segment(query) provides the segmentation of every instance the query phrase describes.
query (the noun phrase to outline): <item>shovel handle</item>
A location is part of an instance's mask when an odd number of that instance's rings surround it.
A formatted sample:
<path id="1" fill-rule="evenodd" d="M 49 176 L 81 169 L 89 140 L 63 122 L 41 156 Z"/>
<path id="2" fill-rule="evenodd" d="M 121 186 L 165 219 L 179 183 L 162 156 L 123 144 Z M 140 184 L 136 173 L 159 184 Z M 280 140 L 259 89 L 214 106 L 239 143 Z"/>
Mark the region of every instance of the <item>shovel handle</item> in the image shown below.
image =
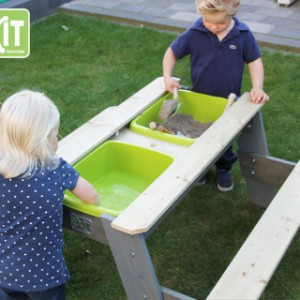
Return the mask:
<path id="1" fill-rule="evenodd" d="M 178 99 L 178 89 L 175 87 L 173 90 L 173 99 Z"/>
<path id="2" fill-rule="evenodd" d="M 232 105 L 237 97 L 236 94 L 232 93 L 230 93 L 229 97 L 228 95 L 228 100 L 224 110 L 224 112 Z"/>

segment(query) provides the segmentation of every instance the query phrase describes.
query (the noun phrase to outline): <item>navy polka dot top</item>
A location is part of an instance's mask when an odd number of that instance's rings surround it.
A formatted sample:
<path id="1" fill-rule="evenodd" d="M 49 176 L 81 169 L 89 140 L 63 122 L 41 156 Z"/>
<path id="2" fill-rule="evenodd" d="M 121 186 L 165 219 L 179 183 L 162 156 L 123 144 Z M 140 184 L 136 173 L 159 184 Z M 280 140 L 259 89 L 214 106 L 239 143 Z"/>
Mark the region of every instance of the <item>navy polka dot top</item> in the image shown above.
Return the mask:
<path id="1" fill-rule="evenodd" d="M 62 202 L 65 189 L 73 189 L 76 185 L 79 175 L 76 170 L 65 161 L 61 159 L 59 165 L 55 170 L 36 171 L 33 176 L 26 178 L 22 178 L 4 179 L 0 174 L 0 286 L 19 291 L 43 291 L 64 284 L 70 277 L 62 252 L 63 246 L 63 238 L 62 225 L 63 215 Z"/>

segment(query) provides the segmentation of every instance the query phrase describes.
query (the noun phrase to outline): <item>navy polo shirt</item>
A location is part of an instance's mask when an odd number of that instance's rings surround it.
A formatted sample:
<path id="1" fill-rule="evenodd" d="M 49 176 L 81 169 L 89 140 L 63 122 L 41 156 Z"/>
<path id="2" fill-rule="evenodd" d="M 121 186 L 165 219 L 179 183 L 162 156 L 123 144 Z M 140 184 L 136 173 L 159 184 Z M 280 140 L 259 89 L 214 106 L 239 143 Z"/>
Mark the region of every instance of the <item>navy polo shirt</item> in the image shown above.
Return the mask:
<path id="1" fill-rule="evenodd" d="M 53 170 L 49 168 L 44 171 L 37 170 L 33 176 L 26 178 L 21 178 L 5 179 L 0 174 L 0 286 L 6 288 L 14 290 L 31 292 L 47 290 L 63 284 L 68 280 L 70 276 L 63 255 L 63 232 L 62 228 L 63 214 L 63 209 L 62 202 L 65 189 L 73 189 L 77 183 L 79 175 L 75 169 L 63 160 L 61 159 L 58 167 Z"/>
<path id="2" fill-rule="evenodd" d="M 237 18 L 234 18 L 234 26 L 224 39 L 220 42 L 217 36 L 204 27 L 202 18 L 200 18 L 186 31 L 177 38 L 170 46 L 174 53 L 176 58 L 180 59 L 190 54 L 191 79 L 193 91 L 210 95 L 223 97 L 227 98 L 230 93 L 234 93 L 240 97 L 241 92 L 242 78 L 245 63 L 251 63 L 261 56 L 261 53 L 253 35 L 246 24 L 239 22 Z"/>

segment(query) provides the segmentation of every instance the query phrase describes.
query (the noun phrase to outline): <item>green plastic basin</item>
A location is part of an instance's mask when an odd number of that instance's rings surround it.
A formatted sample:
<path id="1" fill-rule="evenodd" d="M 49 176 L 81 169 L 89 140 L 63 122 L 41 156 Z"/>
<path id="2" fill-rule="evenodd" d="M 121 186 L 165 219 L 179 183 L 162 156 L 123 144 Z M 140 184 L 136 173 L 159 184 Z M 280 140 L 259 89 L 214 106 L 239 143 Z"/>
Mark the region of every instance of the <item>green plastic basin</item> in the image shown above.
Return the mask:
<path id="1" fill-rule="evenodd" d="M 100 207 L 93 205 L 85 204 L 74 196 L 71 192 L 67 191 L 65 195 L 64 204 L 65 205 L 93 216 L 99 216 L 103 213 L 107 213 L 116 216 L 130 204 L 135 199 L 155 180 L 166 170 L 173 161 L 172 157 L 159 152 L 133 145 L 118 141 L 107 141 L 94 150 L 81 160 L 74 165 L 75 169 L 96 188 L 101 198 L 100 202 Z"/>
<path id="2" fill-rule="evenodd" d="M 227 99 L 188 91 L 180 90 L 178 92 L 178 98 L 181 106 L 178 112 L 192 115 L 194 119 L 203 123 L 206 122 L 213 122 L 219 118 L 223 112 L 227 103 Z M 159 99 L 151 106 L 140 115 L 133 120 L 130 125 L 130 129 L 135 132 L 140 134 L 185 146 L 191 145 L 195 140 L 195 139 L 177 136 L 155 130 L 149 129 L 149 123 L 153 121 L 159 123 L 162 121 L 157 116 L 164 100 L 168 100 L 172 99 L 173 95 L 169 93 Z"/>

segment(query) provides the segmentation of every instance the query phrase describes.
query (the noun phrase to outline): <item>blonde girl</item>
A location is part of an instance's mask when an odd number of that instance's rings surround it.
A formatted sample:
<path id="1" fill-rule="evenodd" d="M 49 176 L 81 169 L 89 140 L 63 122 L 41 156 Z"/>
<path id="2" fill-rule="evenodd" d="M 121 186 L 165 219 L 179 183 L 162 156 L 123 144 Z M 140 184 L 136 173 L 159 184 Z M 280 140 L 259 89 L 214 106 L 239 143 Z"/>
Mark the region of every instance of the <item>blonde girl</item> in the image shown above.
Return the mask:
<path id="1" fill-rule="evenodd" d="M 9 97 L 2 105 L 0 112 L 0 251 L 0 299 L 34 299 L 61 300 L 65 299 L 65 284 L 70 276 L 62 253 L 63 245 L 62 222 L 62 202 L 65 190 L 68 189 L 85 202 L 98 205 L 99 197 L 95 189 L 85 180 L 78 173 L 74 168 L 61 158 L 57 157 L 56 152 L 58 145 L 57 137 L 60 117 L 57 108 L 51 100 L 41 93 L 28 90 L 23 90 Z"/>

